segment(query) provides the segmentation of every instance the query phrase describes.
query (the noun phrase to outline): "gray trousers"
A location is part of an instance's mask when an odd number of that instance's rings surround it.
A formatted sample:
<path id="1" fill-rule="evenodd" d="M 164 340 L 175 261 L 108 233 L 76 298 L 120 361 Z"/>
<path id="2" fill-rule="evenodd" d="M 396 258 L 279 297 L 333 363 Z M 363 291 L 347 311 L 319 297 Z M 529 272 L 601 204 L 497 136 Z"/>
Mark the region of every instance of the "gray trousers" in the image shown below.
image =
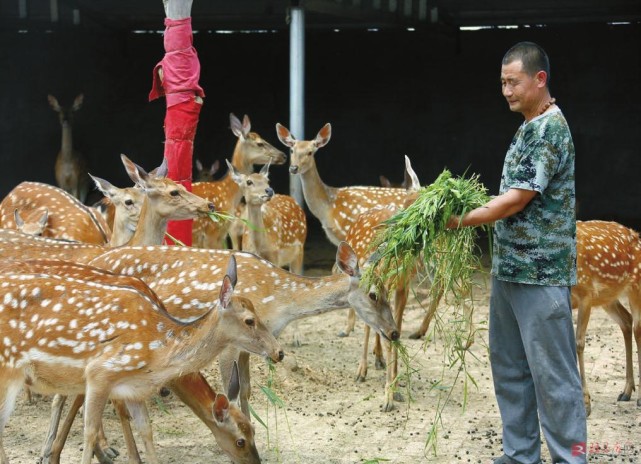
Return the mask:
<path id="1" fill-rule="evenodd" d="M 503 447 L 505 455 L 520 464 L 537 464 L 541 462 L 540 428 L 542 428 L 553 463 L 579 464 L 587 462 L 586 447 L 587 436 L 585 411 L 581 383 L 577 365 L 575 338 L 572 320 L 569 288 L 523 284 L 501 281 L 493 277 L 491 290 L 489 336 L 490 356 L 495 392 L 503 425 Z"/>

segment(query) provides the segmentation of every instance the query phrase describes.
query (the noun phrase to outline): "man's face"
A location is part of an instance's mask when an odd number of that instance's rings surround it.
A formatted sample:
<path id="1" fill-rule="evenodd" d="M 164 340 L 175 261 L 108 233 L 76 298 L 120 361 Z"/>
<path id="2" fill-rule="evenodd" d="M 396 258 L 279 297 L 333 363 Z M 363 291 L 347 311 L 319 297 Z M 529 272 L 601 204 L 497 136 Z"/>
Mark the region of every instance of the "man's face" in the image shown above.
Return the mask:
<path id="1" fill-rule="evenodd" d="M 543 84 L 538 73 L 534 76 L 530 76 L 522 70 L 522 62 L 518 60 L 502 66 L 501 71 L 501 79 L 502 93 L 508 102 L 511 111 L 521 113 L 528 116 L 539 107 L 540 90 Z"/>

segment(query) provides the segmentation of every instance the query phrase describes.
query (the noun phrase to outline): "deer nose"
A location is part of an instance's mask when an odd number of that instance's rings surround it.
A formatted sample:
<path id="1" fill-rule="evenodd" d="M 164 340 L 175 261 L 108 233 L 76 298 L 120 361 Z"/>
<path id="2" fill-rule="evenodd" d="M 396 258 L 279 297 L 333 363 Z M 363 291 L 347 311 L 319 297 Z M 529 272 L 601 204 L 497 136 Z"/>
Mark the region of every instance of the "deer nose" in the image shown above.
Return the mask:
<path id="1" fill-rule="evenodd" d="M 215 210 L 215 205 L 209 201 L 208 206 L 210 212 L 214 212 Z"/>
<path id="2" fill-rule="evenodd" d="M 400 337 L 400 335 L 398 331 L 395 330 L 390 333 L 390 339 L 393 341 L 395 341 L 399 339 Z"/>
<path id="3" fill-rule="evenodd" d="M 283 360 L 285 355 L 283 350 L 280 350 L 278 353 L 278 360 L 279 362 Z"/>
<path id="4" fill-rule="evenodd" d="M 298 172 L 298 167 L 297 165 L 293 165 L 289 167 L 289 172 L 292 174 L 297 174 Z"/>
<path id="5" fill-rule="evenodd" d="M 274 190 L 271 188 L 266 188 L 265 191 L 267 195 L 271 198 L 274 194 Z"/>

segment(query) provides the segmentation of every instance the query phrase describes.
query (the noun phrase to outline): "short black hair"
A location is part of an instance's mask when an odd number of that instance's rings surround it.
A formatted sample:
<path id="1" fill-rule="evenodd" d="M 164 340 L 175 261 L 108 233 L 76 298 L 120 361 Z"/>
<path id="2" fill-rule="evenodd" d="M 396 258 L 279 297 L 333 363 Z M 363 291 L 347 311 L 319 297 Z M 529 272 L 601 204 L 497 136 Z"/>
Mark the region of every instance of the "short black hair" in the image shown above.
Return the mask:
<path id="1" fill-rule="evenodd" d="M 519 60 L 523 63 L 523 71 L 530 76 L 534 76 L 538 71 L 545 71 L 547 75 L 547 79 L 548 85 L 550 80 L 550 68 L 549 59 L 542 47 L 532 42 L 519 42 L 508 50 L 504 56 L 502 62 L 504 66 L 514 61 Z"/>

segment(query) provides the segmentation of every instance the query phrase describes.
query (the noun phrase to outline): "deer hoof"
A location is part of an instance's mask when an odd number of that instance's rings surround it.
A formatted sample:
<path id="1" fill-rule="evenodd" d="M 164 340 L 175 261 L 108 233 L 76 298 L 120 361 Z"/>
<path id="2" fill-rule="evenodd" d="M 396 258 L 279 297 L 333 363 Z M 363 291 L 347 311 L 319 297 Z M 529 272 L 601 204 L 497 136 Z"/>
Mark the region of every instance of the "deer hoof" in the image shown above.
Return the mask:
<path id="1" fill-rule="evenodd" d="M 400 392 L 396 391 L 393 394 L 393 400 L 399 402 L 403 402 L 405 401 L 404 397 Z"/>
<path id="2" fill-rule="evenodd" d="M 390 412 L 394 410 L 395 408 L 394 402 L 393 401 L 388 399 L 382 408 L 383 412 Z"/>
<path id="3" fill-rule="evenodd" d="M 377 358 L 375 362 L 375 368 L 378 370 L 382 370 L 386 369 L 386 365 L 385 361 L 379 358 Z"/>
<path id="4" fill-rule="evenodd" d="M 341 330 L 337 335 L 337 336 L 342 338 L 350 336 L 349 335 L 349 333 L 343 330 Z"/>
<path id="5" fill-rule="evenodd" d="M 631 396 L 629 393 L 623 392 L 621 393 L 620 393 L 617 399 L 617 401 L 630 401 L 631 397 Z"/>

